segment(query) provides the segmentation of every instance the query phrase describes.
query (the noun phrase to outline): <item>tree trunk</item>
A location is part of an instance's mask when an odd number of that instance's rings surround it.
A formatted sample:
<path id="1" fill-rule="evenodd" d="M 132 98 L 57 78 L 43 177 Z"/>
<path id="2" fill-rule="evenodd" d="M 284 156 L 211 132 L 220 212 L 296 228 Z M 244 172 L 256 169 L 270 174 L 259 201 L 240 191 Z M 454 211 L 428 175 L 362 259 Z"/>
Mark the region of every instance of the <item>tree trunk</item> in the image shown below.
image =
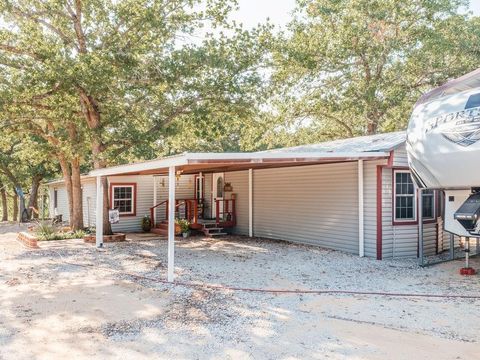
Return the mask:
<path id="1" fill-rule="evenodd" d="M 73 208 L 72 210 L 70 222 L 72 229 L 76 230 L 84 228 L 83 217 L 82 191 L 81 185 L 80 162 L 77 158 L 71 161 L 71 167 L 72 201 Z"/>
<path id="2" fill-rule="evenodd" d="M 73 206 L 72 183 L 72 180 L 70 168 L 67 161 L 66 160 L 62 155 L 57 155 L 60 165 L 62 172 L 66 190 L 68 202 L 69 210 L 70 225 L 72 225 L 71 220 L 72 222 Z"/>
<path id="3" fill-rule="evenodd" d="M 59 160 L 63 175 L 68 197 L 70 226 L 74 230 L 84 229 L 83 220 L 82 191 L 81 186 L 80 165 L 78 159 L 74 159 L 69 165 L 65 158 L 60 155 Z"/>
<path id="4" fill-rule="evenodd" d="M 103 197 L 103 219 L 104 235 L 112 235 L 113 233 L 111 225 L 109 219 L 109 211 L 110 207 L 109 202 L 109 190 L 108 181 L 107 177 L 102 177 Z"/>
<path id="5" fill-rule="evenodd" d="M 40 183 L 43 178 L 43 176 L 39 175 L 35 175 L 32 179 L 32 184 L 30 193 L 30 197 L 28 203 L 28 207 L 27 211 L 29 219 L 34 218 L 38 218 L 39 216 L 40 209 L 38 207 L 38 194 Z"/>
<path id="6" fill-rule="evenodd" d="M 107 149 L 102 140 L 102 134 L 101 113 L 97 103 L 93 97 L 87 94 L 87 93 L 83 88 L 79 87 L 78 90 L 83 113 L 87 124 L 92 133 L 91 149 L 94 165 L 94 169 L 98 169 L 106 167 L 106 163 L 102 156 L 103 152 Z M 110 222 L 109 221 L 109 191 L 108 180 L 106 177 L 102 177 L 103 197 L 103 235 L 109 235 L 113 234 Z"/>
<path id="7" fill-rule="evenodd" d="M 14 189 L 14 195 L 12 196 L 13 206 L 13 221 L 18 221 L 18 197 Z"/>
<path id="8" fill-rule="evenodd" d="M 377 122 L 369 120 L 367 126 L 367 134 L 365 135 L 373 135 L 377 134 L 378 129 L 378 125 Z"/>
<path id="9" fill-rule="evenodd" d="M 7 196 L 5 188 L 4 189 L 3 184 L 0 183 L 0 199 L 2 203 L 2 220 L 0 221 L 8 221 L 8 209 Z"/>
<path id="10" fill-rule="evenodd" d="M 15 217 L 15 221 L 18 220 L 21 222 L 26 222 L 28 217 L 26 211 L 25 202 L 25 198 L 23 190 L 21 184 L 12 172 L 7 166 L 3 166 L 2 169 L 3 172 L 14 186 L 14 192 L 17 196 L 19 200 L 19 205 L 16 201 L 17 211 L 17 216 L 18 214 L 18 204 L 20 208 L 20 219 L 17 217 Z"/>
<path id="11" fill-rule="evenodd" d="M 25 200 L 25 196 L 23 190 L 19 185 L 17 188 L 16 186 L 16 193 L 18 197 L 19 203 L 19 221 L 22 222 L 27 222 L 28 220 L 28 214 L 26 208 Z"/>

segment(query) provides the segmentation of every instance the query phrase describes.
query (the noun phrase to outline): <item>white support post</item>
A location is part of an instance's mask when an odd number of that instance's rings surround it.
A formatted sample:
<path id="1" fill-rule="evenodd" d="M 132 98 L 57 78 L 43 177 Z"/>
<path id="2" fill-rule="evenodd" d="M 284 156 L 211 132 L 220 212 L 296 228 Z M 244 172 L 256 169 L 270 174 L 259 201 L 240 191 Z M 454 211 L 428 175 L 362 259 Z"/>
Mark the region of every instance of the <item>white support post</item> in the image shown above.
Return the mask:
<path id="1" fill-rule="evenodd" d="M 153 179 L 153 207 L 157 205 L 157 178 L 154 174 Z M 157 222 L 156 220 L 157 216 L 157 208 L 153 209 L 153 219 L 151 219 L 152 223 L 152 225 L 154 228 Z"/>
<path id="2" fill-rule="evenodd" d="M 169 185 L 168 206 L 168 267 L 167 278 L 168 282 L 173 282 L 174 278 L 174 253 L 175 231 L 175 188 L 176 184 L 175 171 L 175 166 L 169 166 L 169 174 L 168 181 Z"/>
<path id="3" fill-rule="evenodd" d="M 201 172 L 199 172 L 199 187 L 198 191 L 199 195 L 199 200 L 203 199 L 203 173 Z"/>
<path id="4" fill-rule="evenodd" d="M 253 169 L 249 169 L 248 177 L 248 207 L 249 211 L 248 215 L 249 229 L 249 237 L 253 237 Z"/>
<path id="5" fill-rule="evenodd" d="M 364 192 L 364 167 L 363 160 L 358 160 L 358 213 L 359 219 L 358 223 L 359 241 L 359 257 L 365 257 L 364 250 Z"/>
<path id="6" fill-rule="evenodd" d="M 104 208 L 103 203 L 103 191 L 102 180 L 99 175 L 96 179 L 96 188 L 97 186 L 96 193 L 96 248 L 103 248 L 103 210 Z"/>

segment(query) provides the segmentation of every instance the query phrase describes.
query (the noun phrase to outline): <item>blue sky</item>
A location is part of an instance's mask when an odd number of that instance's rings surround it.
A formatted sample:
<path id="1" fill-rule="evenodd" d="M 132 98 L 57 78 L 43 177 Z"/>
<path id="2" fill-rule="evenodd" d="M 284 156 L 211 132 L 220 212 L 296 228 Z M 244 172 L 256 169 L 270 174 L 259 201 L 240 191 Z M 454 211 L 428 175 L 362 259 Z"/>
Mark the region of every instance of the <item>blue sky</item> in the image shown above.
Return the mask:
<path id="1" fill-rule="evenodd" d="M 295 0 L 238 0 L 240 9 L 233 15 L 234 19 L 244 24 L 247 29 L 253 27 L 259 23 L 264 22 L 266 18 L 270 18 L 272 23 L 280 26 L 284 25 L 288 22 L 291 13 L 295 6 Z M 470 8 L 474 13 L 476 15 L 480 16 L 480 0 L 470 0 Z"/>

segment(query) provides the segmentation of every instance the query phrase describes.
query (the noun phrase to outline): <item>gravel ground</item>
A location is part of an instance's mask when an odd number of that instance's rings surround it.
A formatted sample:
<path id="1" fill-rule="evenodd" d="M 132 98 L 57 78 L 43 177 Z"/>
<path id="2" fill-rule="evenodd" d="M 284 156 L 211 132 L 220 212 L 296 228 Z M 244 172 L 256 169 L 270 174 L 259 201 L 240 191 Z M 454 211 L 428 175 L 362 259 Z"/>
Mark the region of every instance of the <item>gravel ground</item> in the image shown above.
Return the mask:
<path id="1" fill-rule="evenodd" d="M 150 235 L 132 235 L 127 243 L 108 244 L 102 252 L 77 240 L 47 242 L 40 250 L 25 250 L 15 240 L 18 225 L 2 224 L 0 228 L 0 358 L 11 359 L 100 358 L 239 359 L 479 359 L 480 300 L 444 298 L 397 297 L 352 295 L 276 294 L 169 285 L 162 282 L 166 277 L 166 241 Z M 175 270 L 178 281 L 252 288 L 283 289 L 328 289 L 409 293 L 480 295 L 480 276 L 462 277 L 457 274 L 463 262 L 457 261 L 420 269 L 413 260 L 378 261 L 309 246 L 296 245 L 285 242 L 231 236 L 220 239 L 191 238 L 177 241 Z M 480 259 L 474 258 L 473 266 L 480 267 Z"/>

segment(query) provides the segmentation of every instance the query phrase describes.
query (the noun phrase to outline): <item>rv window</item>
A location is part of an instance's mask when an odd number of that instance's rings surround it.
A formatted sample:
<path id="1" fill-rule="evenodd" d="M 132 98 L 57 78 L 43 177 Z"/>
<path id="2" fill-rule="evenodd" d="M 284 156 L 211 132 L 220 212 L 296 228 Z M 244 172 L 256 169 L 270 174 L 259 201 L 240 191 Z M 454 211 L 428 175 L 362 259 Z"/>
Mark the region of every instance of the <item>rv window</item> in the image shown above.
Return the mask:
<path id="1" fill-rule="evenodd" d="M 476 107 L 480 107 L 480 93 L 478 93 L 470 96 L 465 107 L 465 109 L 475 108 Z"/>
<path id="2" fill-rule="evenodd" d="M 56 189 L 54 189 L 54 207 L 55 209 L 58 208 L 58 190 Z"/>

